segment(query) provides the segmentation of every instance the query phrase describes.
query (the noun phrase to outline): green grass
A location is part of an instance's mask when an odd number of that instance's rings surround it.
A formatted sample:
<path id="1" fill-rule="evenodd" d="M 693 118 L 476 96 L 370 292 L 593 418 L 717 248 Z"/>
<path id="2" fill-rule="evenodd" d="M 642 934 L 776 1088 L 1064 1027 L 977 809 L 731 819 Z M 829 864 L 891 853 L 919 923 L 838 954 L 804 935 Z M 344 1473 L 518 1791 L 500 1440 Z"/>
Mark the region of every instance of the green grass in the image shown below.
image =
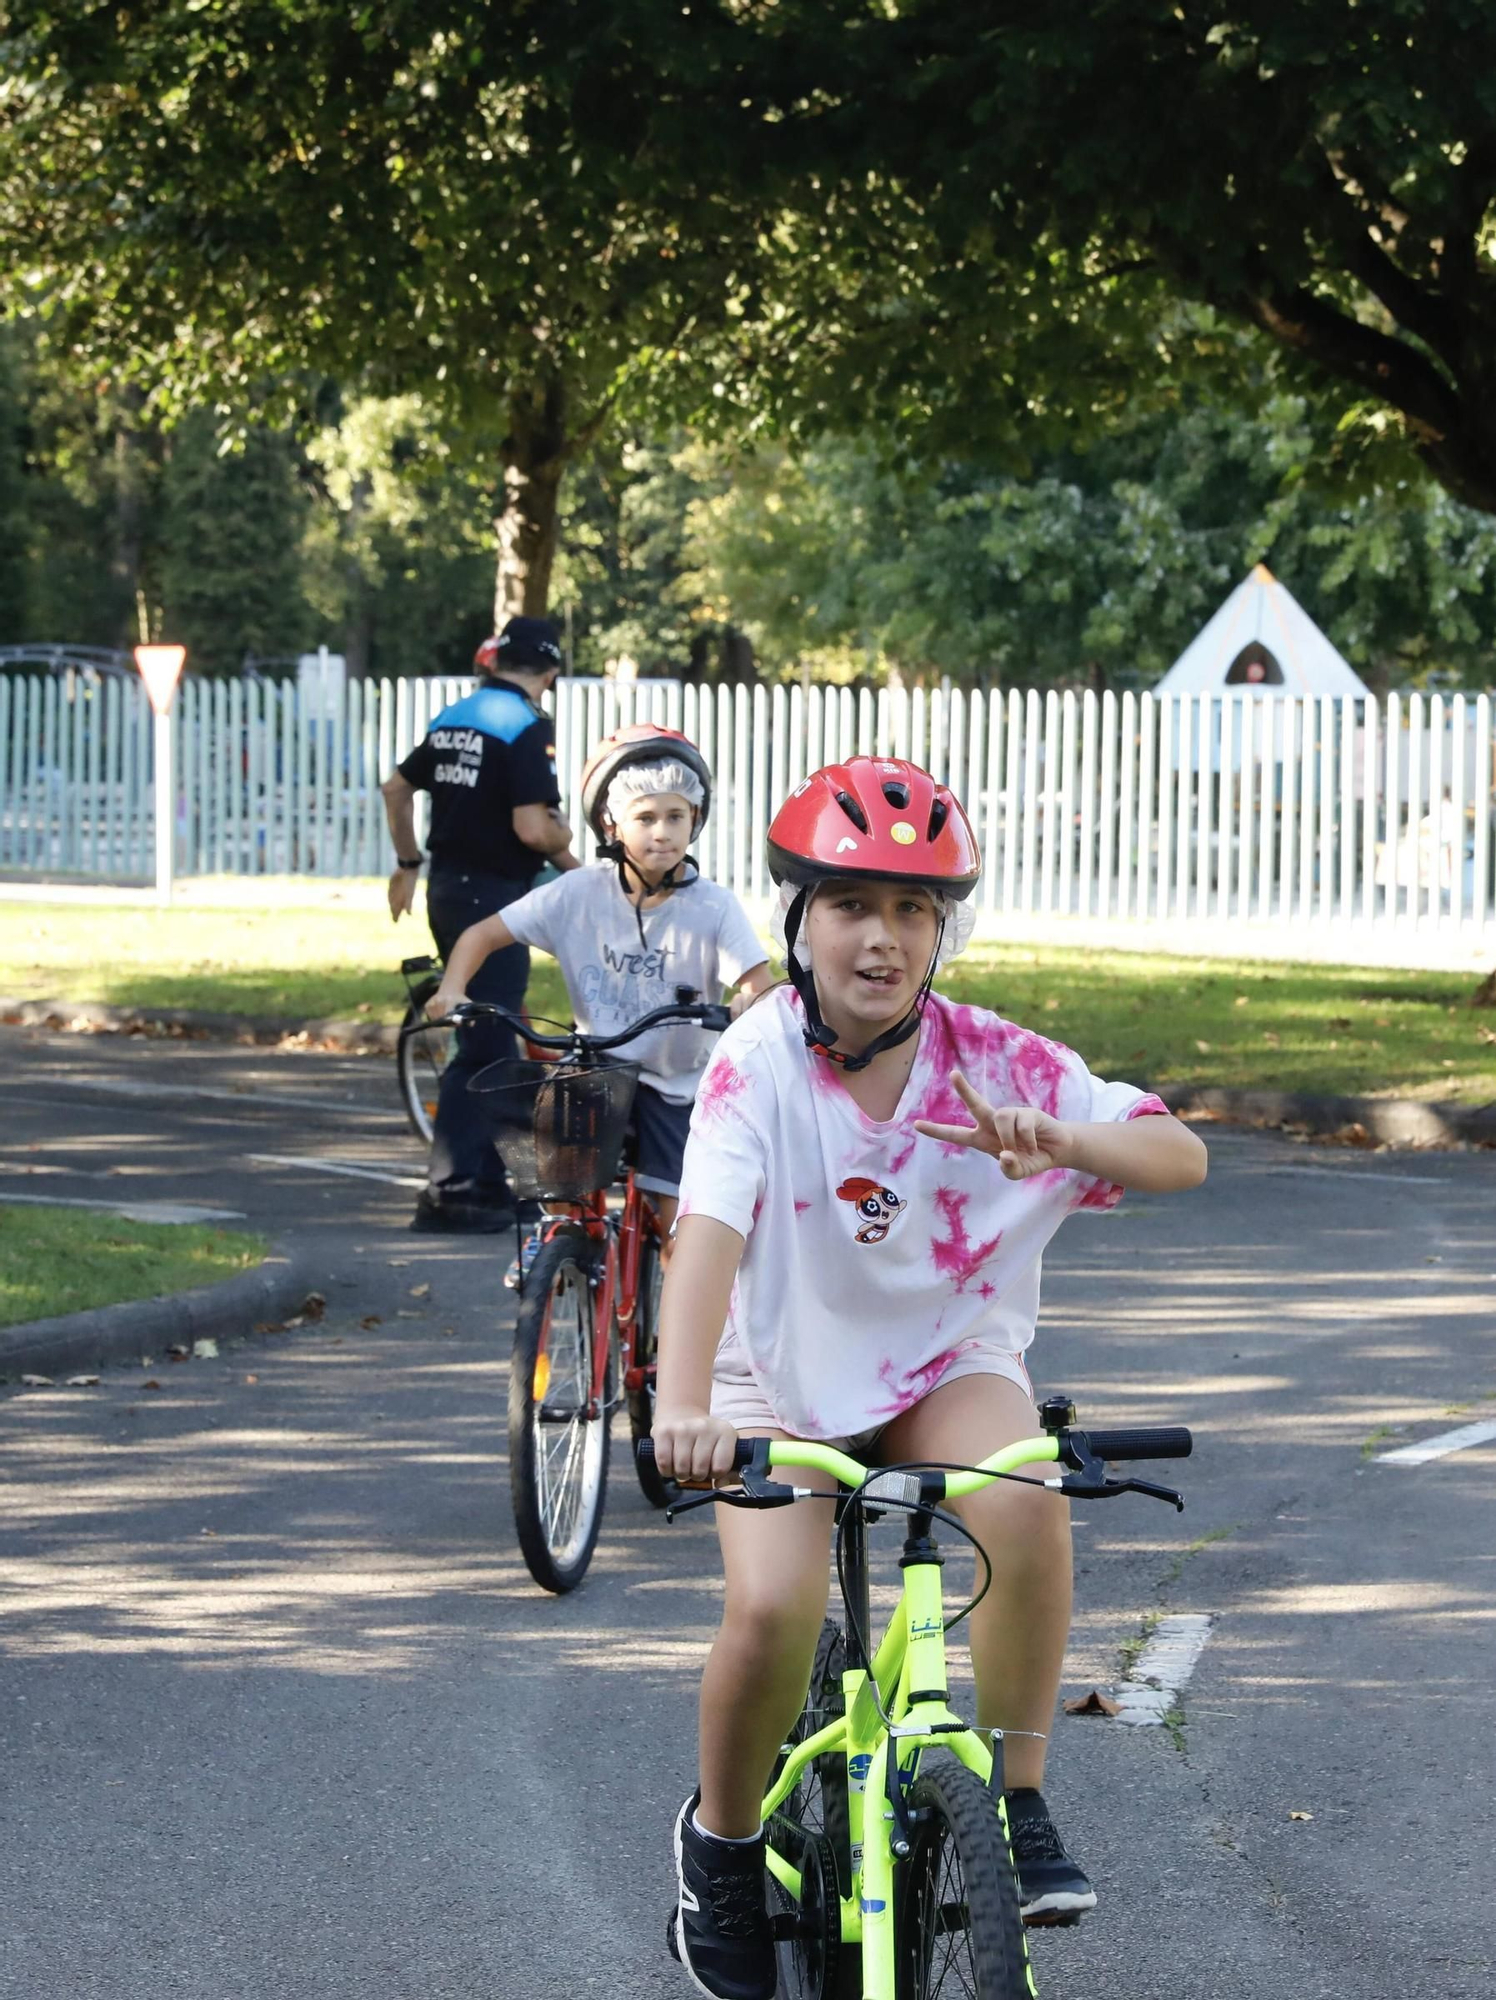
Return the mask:
<path id="1" fill-rule="evenodd" d="M 256 1237 L 200 1225 L 143 1224 L 95 1211 L 36 1205 L 13 1206 L 0 1202 L 0 1326 L 9 1326 L 120 1302 L 157 1297 L 211 1283 L 254 1267 L 265 1255 L 265 1244 Z"/>
<path id="2" fill-rule="evenodd" d="M 977 944 L 943 976 L 942 987 L 957 999 L 984 1004 L 1075 1047 L 1099 1074 L 1145 1082 L 1447 1099 L 1472 1103 L 1496 1100 L 1496 1014 L 1467 1006 L 1474 983 L 1467 975 L 1180 957 L 1084 948 Z M 194 905 L 163 913 L 154 908 L 0 903 L 0 995 L 193 1008 L 294 1020 L 354 1016 L 393 1022 L 404 1006 L 399 960 L 431 949 L 423 919 L 391 925 L 378 885 L 355 884 L 288 907 Z M 567 1004 L 554 962 L 537 953 L 529 1003 L 535 1012 L 564 1017 Z"/>
<path id="3" fill-rule="evenodd" d="M 122 1007 L 171 1007 L 292 1020 L 357 1017 L 398 1022 L 406 1006 L 399 961 L 434 950 L 423 916 L 403 919 L 397 928 L 371 894 L 350 892 L 349 900 L 282 907 L 183 907 L 166 911 L 140 906 L 0 904 L 0 997 L 103 1002 Z M 564 989 L 551 960 L 538 958 L 533 1002 L 551 1011 L 564 1006 Z"/>
<path id="4" fill-rule="evenodd" d="M 1496 1100 L 1496 1014 L 1467 1005 L 1474 981 L 1462 974 L 1175 957 L 1070 948 L 977 946 L 952 965 L 942 983 L 953 997 L 986 1005 L 1077 1049 L 1098 1074 L 1138 1081 L 1376 1096 L 1409 1096 L 1475 1103 Z"/>

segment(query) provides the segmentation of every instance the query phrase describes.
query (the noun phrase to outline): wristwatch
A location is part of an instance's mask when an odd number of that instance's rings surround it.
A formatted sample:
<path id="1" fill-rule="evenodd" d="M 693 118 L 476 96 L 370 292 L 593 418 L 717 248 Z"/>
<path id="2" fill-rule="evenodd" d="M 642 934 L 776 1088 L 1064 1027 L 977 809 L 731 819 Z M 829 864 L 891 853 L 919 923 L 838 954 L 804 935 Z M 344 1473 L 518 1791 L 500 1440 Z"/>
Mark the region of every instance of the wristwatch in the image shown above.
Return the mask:
<path id="1" fill-rule="evenodd" d="M 399 868 L 410 870 L 418 869 L 422 866 L 423 856 L 419 853 L 412 858 L 396 857 L 396 864 Z"/>

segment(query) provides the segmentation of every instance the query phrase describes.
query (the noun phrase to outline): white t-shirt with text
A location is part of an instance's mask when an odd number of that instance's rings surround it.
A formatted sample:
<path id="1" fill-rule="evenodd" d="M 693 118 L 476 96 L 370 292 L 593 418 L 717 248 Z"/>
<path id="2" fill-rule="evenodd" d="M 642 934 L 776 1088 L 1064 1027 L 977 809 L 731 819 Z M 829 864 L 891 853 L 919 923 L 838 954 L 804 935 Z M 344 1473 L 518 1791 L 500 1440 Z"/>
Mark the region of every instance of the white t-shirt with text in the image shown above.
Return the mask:
<path id="1" fill-rule="evenodd" d="M 878 1426 L 918 1401 L 960 1360 L 963 1374 L 983 1352 L 1009 1357 L 1027 1348 L 1035 1335 L 1042 1252 L 1068 1213 L 1115 1207 L 1122 1188 L 1066 1168 L 1010 1183 L 989 1154 L 931 1139 L 914 1131 L 914 1118 L 968 1126 L 972 1121 L 949 1078 L 954 1067 L 996 1108 L 1027 1104 L 1065 1121 L 1108 1122 L 1167 1112 L 1161 1100 L 1128 1084 L 1099 1080 L 1073 1051 L 982 1010 L 930 995 L 921 1025 L 916 1057 L 894 1118 L 874 1121 L 856 1105 L 835 1068 L 803 1045 L 801 1002 L 781 986 L 747 1009 L 720 1039 L 698 1089 L 682 1171 L 680 1215 L 713 1216 L 746 1238 L 716 1366 L 722 1376 L 750 1374 L 785 1431 L 809 1439 L 852 1436 Z"/>
<path id="2" fill-rule="evenodd" d="M 638 913 L 620 886 L 616 864 L 604 860 L 565 873 L 504 907 L 501 919 L 517 941 L 551 953 L 559 962 L 579 1029 L 602 1036 L 618 1033 L 647 1012 L 674 1002 L 677 987 L 692 988 L 703 1001 L 715 1001 L 767 956 L 744 909 L 733 892 L 701 876 L 674 891 L 659 907 L 642 912 L 643 944 Z M 664 1024 L 614 1052 L 618 1060 L 641 1062 L 641 1080 L 672 1102 L 689 1103 L 717 1038 L 693 1023 Z"/>

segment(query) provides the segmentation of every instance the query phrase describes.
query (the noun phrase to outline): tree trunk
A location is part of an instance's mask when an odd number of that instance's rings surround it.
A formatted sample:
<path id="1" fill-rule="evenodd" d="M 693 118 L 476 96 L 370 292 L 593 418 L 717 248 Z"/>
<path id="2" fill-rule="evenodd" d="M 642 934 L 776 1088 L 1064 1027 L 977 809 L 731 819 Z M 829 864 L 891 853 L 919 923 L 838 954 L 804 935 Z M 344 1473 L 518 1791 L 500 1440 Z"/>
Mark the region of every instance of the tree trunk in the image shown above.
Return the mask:
<path id="1" fill-rule="evenodd" d="M 1470 1004 L 1475 1007 L 1496 1007 L 1496 970 L 1493 970 L 1483 981 L 1472 996 Z"/>
<path id="2" fill-rule="evenodd" d="M 516 392 L 511 400 L 509 429 L 501 448 L 503 468 L 500 512 L 496 515 L 497 557 L 495 628 L 514 615 L 545 616 L 547 611 L 558 537 L 560 492 L 566 465 L 577 441 L 567 433 L 568 399 L 564 383 L 551 376 Z"/>

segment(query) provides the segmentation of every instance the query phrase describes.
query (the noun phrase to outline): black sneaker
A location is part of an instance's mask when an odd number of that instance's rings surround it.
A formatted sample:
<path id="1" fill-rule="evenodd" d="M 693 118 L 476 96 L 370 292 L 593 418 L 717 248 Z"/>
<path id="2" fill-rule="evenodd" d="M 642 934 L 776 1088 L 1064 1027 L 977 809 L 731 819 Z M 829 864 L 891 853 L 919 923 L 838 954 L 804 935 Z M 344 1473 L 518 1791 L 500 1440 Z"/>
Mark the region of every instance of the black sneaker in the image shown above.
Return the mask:
<path id="1" fill-rule="evenodd" d="M 778 1982 L 776 1956 L 765 1894 L 765 1843 L 763 1835 L 750 1844 L 714 1840 L 694 1826 L 693 1814 L 701 1796 L 697 1792 L 683 1805 L 675 1823 L 674 1844 L 679 1900 L 669 1933 L 670 1947 L 698 1990 L 717 2000 L 774 2000 Z"/>
<path id="2" fill-rule="evenodd" d="M 461 1234 L 497 1234 L 515 1230 L 517 1213 L 513 1207 L 442 1196 L 425 1187 L 419 1194 L 415 1214 L 410 1225 L 412 1231 Z"/>
<path id="3" fill-rule="evenodd" d="M 1096 1906 L 1096 1894 L 1085 1874 L 1067 1854 L 1041 1793 L 1031 1787 L 1005 1792 L 1011 1848 L 1019 1886 L 1021 1915 L 1028 1925 L 1071 1925 Z"/>

